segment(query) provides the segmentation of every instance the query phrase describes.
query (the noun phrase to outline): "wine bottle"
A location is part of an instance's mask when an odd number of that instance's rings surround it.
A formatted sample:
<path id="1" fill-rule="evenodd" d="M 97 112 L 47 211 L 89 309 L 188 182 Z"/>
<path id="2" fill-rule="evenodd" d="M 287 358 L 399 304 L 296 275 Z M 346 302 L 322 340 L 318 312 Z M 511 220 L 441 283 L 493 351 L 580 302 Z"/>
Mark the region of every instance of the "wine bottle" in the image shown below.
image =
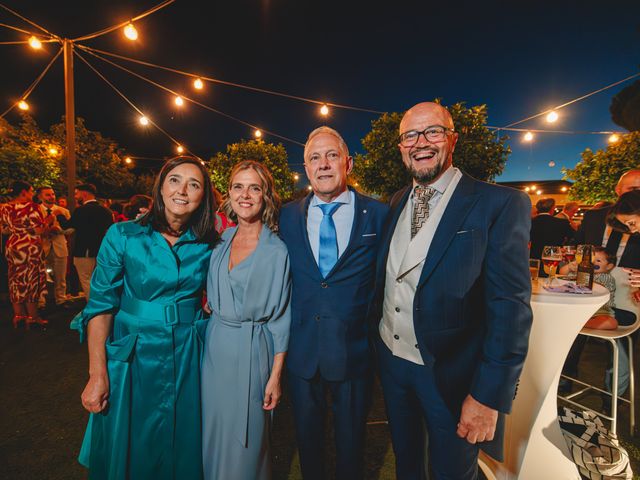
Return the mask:
<path id="1" fill-rule="evenodd" d="M 585 245 L 583 248 L 582 260 L 578 266 L 577 271 L 576 285 L 580 287 L 584 287 L 589 289 L 593 289 L 594 273 L 594 266 L 592 262 L 592 245 Z"/>

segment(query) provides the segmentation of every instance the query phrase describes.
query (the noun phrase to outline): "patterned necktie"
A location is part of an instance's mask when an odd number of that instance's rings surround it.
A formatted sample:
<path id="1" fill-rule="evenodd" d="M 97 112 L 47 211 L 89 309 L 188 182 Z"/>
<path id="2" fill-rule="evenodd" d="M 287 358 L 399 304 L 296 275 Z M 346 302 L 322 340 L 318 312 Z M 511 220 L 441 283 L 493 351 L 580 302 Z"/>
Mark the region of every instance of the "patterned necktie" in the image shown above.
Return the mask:
<path id="1" fill-rule="evenodd" d="M 414 190 L 412 219 L 411 224 L 411 238 L 412 240 L 429 217 L 429 201 L 436 192 L 436 190 L 431 187 L 426 187 L 421 185 L 417 185 Z"/>
<path id="2" fill-rule="evenodd" d="M 318 266 L 323 277 L 327 276 L 337 261 L 338 257 L 338 249 L 336 229 L 332 216 L 341 204 L 336 202 L 325 204 L 319 204 L 318 207 L 323 211 L 323 217 L 320 225 L 319 238 L 319 243 Z"/>

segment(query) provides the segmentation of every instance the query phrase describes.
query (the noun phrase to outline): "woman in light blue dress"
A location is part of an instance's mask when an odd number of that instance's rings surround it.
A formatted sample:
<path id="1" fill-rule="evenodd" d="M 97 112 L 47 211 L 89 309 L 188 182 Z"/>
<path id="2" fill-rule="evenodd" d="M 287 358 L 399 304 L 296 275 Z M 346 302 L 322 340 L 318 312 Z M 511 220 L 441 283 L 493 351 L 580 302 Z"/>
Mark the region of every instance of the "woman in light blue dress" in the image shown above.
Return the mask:
<path id="1" fill-rule="evenodd" d="M 207 480 L 265 480 L 271 478 L 270 429 L 272 413 L 281 398 L 281 376 L 288 343 L 290 320 L 290 284 L 287 248 L 274 232 L 278 215 L 279 201 L 270 172 L 259 162 L 245 161 L 238 164 L 231 173 L 228 197 L 223 206 L 226 215 L 239 226 L 225 230 L 211 257 L 207 286 L 208 303 L 212 313 L 206 335 L 202 368 L 202 413 L 203 417 L 202 444 L 204 475 Z"/>

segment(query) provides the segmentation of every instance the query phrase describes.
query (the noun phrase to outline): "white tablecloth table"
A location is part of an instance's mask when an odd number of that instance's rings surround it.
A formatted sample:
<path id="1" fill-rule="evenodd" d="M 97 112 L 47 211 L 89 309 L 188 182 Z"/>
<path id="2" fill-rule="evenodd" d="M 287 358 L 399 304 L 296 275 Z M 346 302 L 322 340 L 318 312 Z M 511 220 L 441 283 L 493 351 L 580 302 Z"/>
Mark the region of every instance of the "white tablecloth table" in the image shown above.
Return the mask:
<path id="1" fill-rule="evenodd" d="M 562 368 L 571 346 L 584 324 L 609 298 L 609 292 L 602 286 L 595 284 L 593 294 L 585 295 L 550 293 L 541 288 L 542 279 L 535 283 L 531 303 L 533 314 L 533 323 L 530 337 L 528 354 L 523 369 L 518 390 L 511 413 L 506 419 L 505 432 L 505 461 L 501 463 L 482 453 L 480 457 L 480 468 L 489 479 L 512 479 L 529 480 L 548 479 L 559 480 L 580 478 L 576 467 L 570 457 L 557 420 L 557 390 Z"/>

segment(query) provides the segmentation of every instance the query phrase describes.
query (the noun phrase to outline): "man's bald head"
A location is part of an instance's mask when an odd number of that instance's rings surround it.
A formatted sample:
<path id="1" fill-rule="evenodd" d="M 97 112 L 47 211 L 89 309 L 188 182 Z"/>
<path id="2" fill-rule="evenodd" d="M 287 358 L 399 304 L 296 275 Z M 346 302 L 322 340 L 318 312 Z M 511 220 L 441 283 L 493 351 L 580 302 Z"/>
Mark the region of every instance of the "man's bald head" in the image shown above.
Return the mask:
<path id="1" fill-rule="evenodd" d="M 628 171 L 621 176 L 616 186 L 615 191 L 618 197 L 630 191 L 635 190 L 640 190 L 640 169 L 634 169 Z"/>
<path id="2" fill-rule="evenodd" d="M 448 110 L 440 104 L 433 102 L 424 102 L 419 103 L 407 110 L 400 123 L 400 134 L 408 130 L 406 126 L 413 123 L 417 120 L 422 119 L 426 117 L 432 120 L 435 124 L 443 126 L 448 128 L 454 131 L 454 126 L 452 117 Z"/>

